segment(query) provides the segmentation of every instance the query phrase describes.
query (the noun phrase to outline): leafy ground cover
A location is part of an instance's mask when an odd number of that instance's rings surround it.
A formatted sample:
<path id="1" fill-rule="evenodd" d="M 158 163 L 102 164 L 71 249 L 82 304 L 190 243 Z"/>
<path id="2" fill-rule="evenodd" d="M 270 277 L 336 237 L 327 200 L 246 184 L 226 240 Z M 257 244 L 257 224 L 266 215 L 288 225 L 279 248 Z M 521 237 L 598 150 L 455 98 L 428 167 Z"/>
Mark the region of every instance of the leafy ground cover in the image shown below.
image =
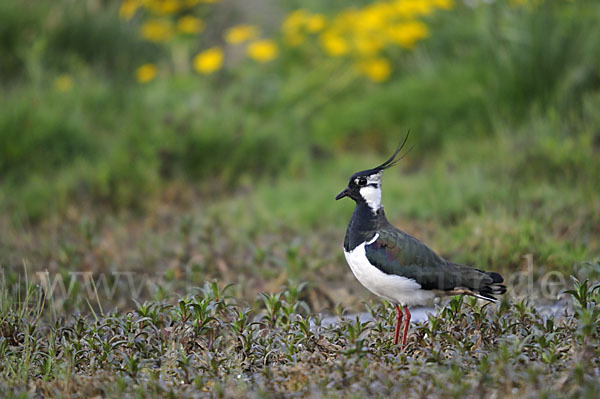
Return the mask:
<path id="1" fill-rule="evenodd" d="M 474 397 L 489 396 L 548 397 L 595 397 L 598 386 L 599 286 L 576 282 L 572 295 L 575 304 L 556 315 L 543 315 L 528 301 L 485 306 L 457 297 L 426 321 L 414 327 L 406 351 L 390 344 L 394 314 L 392 306 L 379 303 L 368 308 L 376 321 L 363 322 L 358 318 L 341 316 L 339 323 L 323 324 L 320 316 L 307 312 L 306 304 L 301 301 L 302 286 L 291 286 L 280 292 L 262 295 L 250 308 L 228 297 L 226 289 L 220 290 L 217 283 L 207 284 L 197 294 L 180 299 L 174 304 L 162 301 L 143 302 L 128 312 L 113 312 L 86 317 L 78 315 L 51 317 L 44 305 L 43 290 L 32 288 L 20 296 L 3 286 L 0 348 L 3 382 L 0 388 L 4 397 L 53 396 L 88 397 L 235 397 L 240 395 L 255 397 L 305 396 L 310 397 L 385 397 L 401 395 L 405 397 Z"/>
<path id="2" fill-rule="evenodd" d="M 0 232 L 0 397 L 281 397 L 392 397 L 597 397 L 598 384 L 600 245 L 600 91 L 598 3 L 590 0 L 529 2 L 365 1 L 351 8 L 344 1 L 261 3 L 272 12 L 263 20 L 236 2 L 128 1 L 66 2 L 0 2 Z M 393 308 L 368 295 L 346 268 L 340 246 L 353 204 L 333 199 L 353 172 L 379 164 L 410 127 L 414 150 L 395 168 L 385 172 L 383 202 L 390 220 L 449 259 L 503 273 L 511 289 L 500 305 L 484 305 L 457 298 L 437 304 L 438 312 L 414 326 L 406 352 L 392 346 Z M 398 25 L 384 14 L 393 3 L 412 7 L 410 19 Z M 343 43 L 366 39 L 366 45 L 338 55 Z M 371 29 L 389 36 L 384 43 L 370 40 Z M 347 15 L 370 20 L 370 26 L 347 22 Z M 401 32 L 410 33 L 405 42 L 392 41 Z M 373 321 L 355 318 L 367 309 Z"/>

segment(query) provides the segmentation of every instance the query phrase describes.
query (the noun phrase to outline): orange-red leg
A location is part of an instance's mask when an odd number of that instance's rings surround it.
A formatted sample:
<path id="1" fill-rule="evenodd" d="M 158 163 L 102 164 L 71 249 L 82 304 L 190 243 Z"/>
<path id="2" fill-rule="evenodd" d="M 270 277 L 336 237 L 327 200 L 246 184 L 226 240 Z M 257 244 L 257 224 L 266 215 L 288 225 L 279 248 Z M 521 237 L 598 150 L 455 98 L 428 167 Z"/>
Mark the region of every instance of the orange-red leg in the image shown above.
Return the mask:
<path id="1" fill-rule="evenodd" d="M 403 317 L 403 316 L 402 312 L 400 308 L 396 303 L 395 307 L 397 315 L 396 320 L 396 325 L 394 339 L 394 345 L 398 345 L 399 337 L 400 327 Z"/>
<path id="2" fill-rule="evenodd" d="M 404 319 L 404 326 L 402 342 L 402 348 L 403 350 L 406 345 L 407 336 L 411 318 L 411 314 L 407 306 L 404 306 L 404 312 L 406 317 Z"/>

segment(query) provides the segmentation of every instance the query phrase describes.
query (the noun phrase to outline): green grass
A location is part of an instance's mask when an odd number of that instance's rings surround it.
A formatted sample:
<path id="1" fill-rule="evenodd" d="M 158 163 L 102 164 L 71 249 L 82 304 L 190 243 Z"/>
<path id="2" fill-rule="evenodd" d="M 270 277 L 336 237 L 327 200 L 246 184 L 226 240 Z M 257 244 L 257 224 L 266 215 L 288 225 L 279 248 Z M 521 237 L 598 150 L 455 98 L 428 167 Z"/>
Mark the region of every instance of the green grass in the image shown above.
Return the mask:
<path id="1" fill-rule="evenodd" d="M 337 158 L 342 151 L 364 149 L 385 154 L 410 127 L 419 141 L 420 157 L 443 157 L 447 145 L 522 132 L 526 129 L 563 129 L 562 133 L 544 135 L 549 141 L 527 160 L 520 160 L 529 173 L 545 172 L 561 179 L 564 173 L 578 174 L 587 155 L 584 147 L 593 142 L 597 121 L 584 121 L 589 132 L 580 135 L 579 118 L 585 107 L 594 108 L 598 101 L 587 100 L 598 92 L 600 55 L 595 44 L 600 29 L 591 16 L 598 10 L 596 2 L 551 0 L 535 10 L 507 5 L 504 1 L 472 8 L 461 6 L 430 19 L 432 36 L 414 51 L 393 55 L 397 69 L 391 80 L 380 86 L 361 81 L 343 62 L 315 60 L 314 48 L 283 52 L 279 62 L 262 67 L 245 62 L 210 79 L 189 75 L 166 76 L 146 86 L 136 85 L 133 78 L 134 66 L 149 61 L 148 54 L 167 60 L 167 55 L 140 42 L 135 30 L 135 21 L 125 24 L 118 22 L 115 4 L 92 11 L 90 7 L 30 6 L 7 2 L 7 19 L 24 19 L 23 26 L 6 22 L 2 30 L 7 73 L 2 83 L 7 88 L 0 102 L 0 172 L 2 190 L 16 193 L 0 199 L 11 212 L 36 220 L 64 210 L 74 202 L 108 205 L 117 209 L 143 208 L 175 179 L 204 188 L 206 179 L 216 179 L 225 190 L 244 181 L 287 174 L 302 175 L 315 163 Z M 56 76 L 68 72 L 75 82 L 72 90 L 62 93 L 53 86 Z M 574 135 L 585 139 L 567 144 L 584 154 L 573 152 L 550 141 Z M 40 31 L 30 34 L 21 30 L 31 25 Z M 320 163 L 335 168 L 337 163 Z"/>
<path id="2" fill-rule="evenodd" d="M 600 278 L 600 117 L 600 52 L 597 2 L 549 0 L 537 8 L 511 6 L 505 0 L 438 13 L 427 21 L 432 35 L 412 52 L 391 55 L 396 69 L 390 81 L 377 85 L 361 80 L 339 60 L 320 61 L 312 47 L 282 51 L 279 60 L 262 67 L 247 61 L 231 66 L 211 78 L 185 74 L 162 76 L 146 86 L 134 83 L 134 67 L 152 60 L 169 66 L 168 51 L 141 42 L 136 32 L 137 19 L 125 24 L 117 19 L 117 4 L 26 3 L 11 1 L 0 4 L 0 210 L 0 397 L 157 397 L 228 396 L 421 397 L 595 397 L 598 389 L 598 282 Z M 427 321 L 414 326 L 407 352 L 392 346 L 393 308 L 371 297 L 346 267 L 340 245 L 354 204 L 333 199 L 354 172 L 380 164 L 410 129 L 411 154 L 383 177 L 383 203 L 390 220 L 449 259 L 502 273 L 510 284 L 504 303 L 484 306 L 455 297 Z M 320 325 L 323 314 L 355 314 L 368 309 L 375 321 L 364 323 L 349 317 L 332 326 Z M 74 88 L 63 93 L 54 86 L 57 75 L 70 74 Z M 314 4 L 316 10 L 331 14 L 345 3 Z M 552 317 L 538 309 L 543 303 L 561 307 Z M 577 289 L 557 304 L 556 297 L 569 288 Z M 53 291 L 43 292 L 46 282 L 55 283 Z"/>
<path id="3" fill-rule="evenodd" d="M 196 295 L 139 303 L 132 311 L 56 318 L 45 306 L 42 289 L 27 285 L 26 292 L 16 292 L 6 285 L 1 287 L 0 390 L 5 398 L 41 395 L 55 397 L 101 395 L 105 397 L 142 396 L 149 397 L 176 397 L 253 395 L 267 397 L 316 395 L 322 397 L 387 397 L 400 394 L 406 397 L 478 397 L 482 395 L 555 396 L 593 397 L 599 385 L 596 375 L 600 316 L 598 309 L 599 287 L 576 281 L 572 296 L 575 304 L 551 318 L 526 301 L 481 307 L 473 300 L 454 299 L 426 321 L 414 326 L 406 350 L 391 345 L 394 317 L 393 307 L 386 303 L 368 307 L 374 321 L 361 322 L 358 318 L 343 317 L 335 324 L 324 324 L 320 315 L 307 313 L 302 286 L 292 285 L 278 293 L 259 295 L 250 307 L 232 299 L 216 283 L 206 284 Z"/>

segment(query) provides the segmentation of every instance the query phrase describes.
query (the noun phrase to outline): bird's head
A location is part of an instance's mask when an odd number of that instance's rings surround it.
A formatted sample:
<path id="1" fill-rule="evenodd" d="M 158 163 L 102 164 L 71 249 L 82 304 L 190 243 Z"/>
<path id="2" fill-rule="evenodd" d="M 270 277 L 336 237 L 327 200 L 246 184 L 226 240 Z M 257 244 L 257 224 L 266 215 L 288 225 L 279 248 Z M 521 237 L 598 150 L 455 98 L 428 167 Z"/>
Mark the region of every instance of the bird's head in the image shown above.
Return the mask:
<path id="1" fill-rule="evenodd" d="M 380 165 L 374 168 L 361 171 L 355 173 L 351 176 L 347 187 L 335 197 L 336 201 L 347 196 L 358 203 L 366 203 L 374 213 L 381 207 L 381 178 L 384 170 L 393 166 L 405 156 L 412 148 L 407 151 L 403 156 L 397 157 L 406 144 L 409 134 L 408 134 L 389 159 Z"/>

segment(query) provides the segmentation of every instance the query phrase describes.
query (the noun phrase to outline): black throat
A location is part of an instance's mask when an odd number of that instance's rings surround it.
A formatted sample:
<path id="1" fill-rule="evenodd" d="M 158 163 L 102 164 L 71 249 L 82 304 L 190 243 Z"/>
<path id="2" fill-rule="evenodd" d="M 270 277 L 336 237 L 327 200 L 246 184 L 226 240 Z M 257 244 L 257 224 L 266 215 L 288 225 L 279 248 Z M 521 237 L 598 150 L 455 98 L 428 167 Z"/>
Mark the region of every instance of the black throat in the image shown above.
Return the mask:
<path id="1" fill-rule="evenodd" d="M 345 251 L 351 251 L 364 242 L 372 239 L 376 233 L 378 225 L 378 220 L 383 211 L 382 206 L 375 215 L 365 201 L 359 201 L 356 205 L 345 235 L 344 246 Z"/>

